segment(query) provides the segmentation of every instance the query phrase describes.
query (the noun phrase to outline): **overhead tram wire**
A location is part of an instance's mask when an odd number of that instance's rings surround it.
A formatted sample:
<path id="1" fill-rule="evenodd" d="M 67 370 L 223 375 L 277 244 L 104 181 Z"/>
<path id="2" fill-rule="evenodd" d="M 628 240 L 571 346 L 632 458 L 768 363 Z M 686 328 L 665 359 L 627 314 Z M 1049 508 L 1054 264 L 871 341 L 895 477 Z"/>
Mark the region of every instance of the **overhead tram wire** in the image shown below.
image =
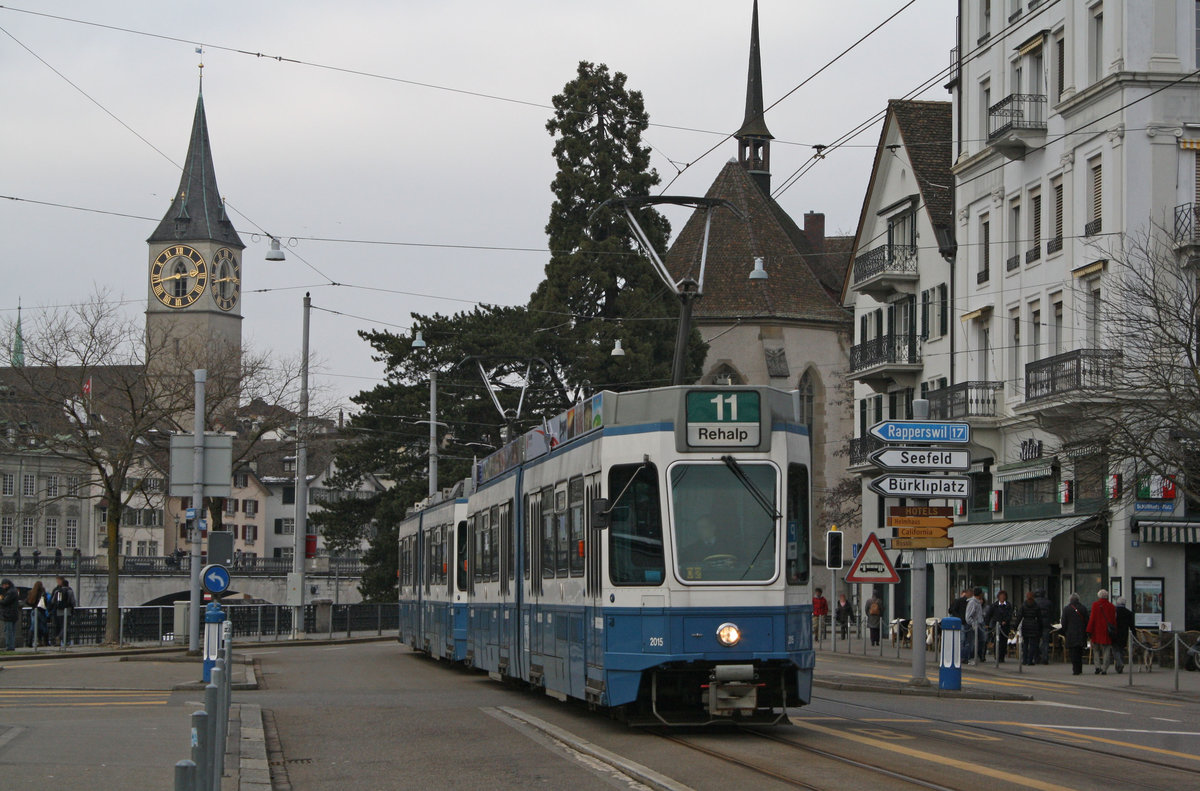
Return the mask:
<path id="1" fill-rule="evenodd" d="M 776 199 L 805 175 L 831 152 L 846 146 L 847 142 L 876 124 L 886 116 L 887 108 L 885 107 L 837 138 L 803 163 L 774 191 L 772 197 Z M 1026 24 L 1036 17 L 1045 13 L 1058 4 L 1061 0 L 1050 0 L 1050 2 L 1011 22 L 982 44 L 977 44 L 975 48 L 958 59 L 957 66 L 961 71 L 962 66 L 974 60 L 990 49 L 991 41 L 1004 37 L 1014 26 Z M 949 75 L 956 68 L 953 64 L 940 70 L 904 95 L 899 101 L 906 101 L 925 92 Z"/>

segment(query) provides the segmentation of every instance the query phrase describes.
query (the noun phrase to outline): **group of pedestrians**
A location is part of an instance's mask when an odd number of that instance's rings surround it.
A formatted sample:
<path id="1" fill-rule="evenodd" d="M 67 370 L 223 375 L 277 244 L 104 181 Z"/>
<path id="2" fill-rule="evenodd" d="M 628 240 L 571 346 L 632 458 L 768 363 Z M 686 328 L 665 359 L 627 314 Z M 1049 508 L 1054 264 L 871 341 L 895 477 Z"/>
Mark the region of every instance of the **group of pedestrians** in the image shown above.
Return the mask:
<path id="1" fill-rule="evenodd" d="M 75 594 L 65 576 L 57 576 L 56 587 L 48 594 L 41 580 L 36 581 L 23 598 L 10 579 L 0 580 L 0 623 L 3 629 L 3 646 L 5 651 L 15 651 L 22 609 L 25 604 L 30 608 L 29 623 L 25 641 L 26 646 L 43 645 L 56 645 L 65 638 L 65 630 L 69 616 L 77 605 Z"/>
<path id="2" fill-rule="evenodd" d="M 1083 652 L 1090 642 L 1095 674 L 1107 674 L 1109 667 L 1115 665 L 1117 674 L 1124 671 L 1124 657 L 1134 619 L 1123 598 L 1110 603 L 1108 590 L 1100 590 L 1090 610 L 1082 604 L 1078 595 L 1072 592 L 1056 626 L 1052 620 L 1052 606 L 1044 590 L 1028 591 L 1018 608 L 1008 601 L 1007 591 L 999 591 L 994 602 L 986 604 L 982 588 L 963 589 L 947 612 L 963 621 L 962 661 L 973 666 L 985 660 L 989 642 L 993 646 L 997 662 L 1006 662 L 1009 640 L 1015 641 L 1019 633 L 1022 649 L 1020 660 L 1024 665 L 1048 664 L 1051 633 L 1057 629 L 1062 636 L 1075 675 L 1081 675 Z"/>
<path id="3" fill-rule="evenodd" d="M 832 611 L 833 621 L 841 638 L 846 640 L 850 625 L 855 622 L 855 612 L 845 593 L 839 593 L 837 602 Z M 830 605 L 824 596 L 822 588 L 815 588 L 813 599 L 813 632 L 818 640 L 823 638 L 830 614 Z M 864 611 L 872 645 L 879 645 L 882 610 L 882 600 L 872 595 L 867 601 L 864 607 Z"/>
<path id="4" fill-rule="evenodd" d="M 22 568 L 23 558 L 20 547 L 14 549 L 7 564 L 13 569 L 18 570 Z M 56 547 L 55 550 L 52 563 L 52 568 L 57 569 L 62 568 L 63 556 L 63 552 L 61 548 Z M 32 551 L 31 555 L 32 561 L 31 568 L 35 570 L 39 568 L 41 555 L 41 550 L 35 547 Z M 0 549 L 0 565 L 4 564 L 4 558 L 3 551 Z"/>
<path id="5" fill-rule="evenodd" d="M 1097 592 L 1097 598 L 1090 610 L 1080 602 L 1078 594 L 1072 592 L 1068 604 L 1062 612 L 1061 628 L 1074 675 L 1082 675 L 1083 653 L 1090 639 L 1092 661 L 1095 674 L 1107 674 L 1109 666 L 1115 665 L 1117 674 L 1123 672 L 1130 633 L 1134 626 L 1134 615 L 1127 607 L 1125 598 L 1118 598 L 1115 603 L 1111 602 L 1109 592 L 1103 589 Z"/>

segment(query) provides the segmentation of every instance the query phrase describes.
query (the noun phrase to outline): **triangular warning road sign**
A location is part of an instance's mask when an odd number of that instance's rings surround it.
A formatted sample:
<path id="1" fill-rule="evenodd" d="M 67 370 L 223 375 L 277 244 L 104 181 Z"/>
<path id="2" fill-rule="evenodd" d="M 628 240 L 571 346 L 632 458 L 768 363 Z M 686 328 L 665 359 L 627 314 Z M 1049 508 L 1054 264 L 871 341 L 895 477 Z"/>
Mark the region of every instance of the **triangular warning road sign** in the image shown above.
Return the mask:
<path id="1" fill-rule="evenodd" d="M 893 584 L 899 582 L 899 577 L 874 533 L 870 533 L 866 542 L 855 559 L 849 571 L 844 578 L 847 583 L 860 584 Z"/>

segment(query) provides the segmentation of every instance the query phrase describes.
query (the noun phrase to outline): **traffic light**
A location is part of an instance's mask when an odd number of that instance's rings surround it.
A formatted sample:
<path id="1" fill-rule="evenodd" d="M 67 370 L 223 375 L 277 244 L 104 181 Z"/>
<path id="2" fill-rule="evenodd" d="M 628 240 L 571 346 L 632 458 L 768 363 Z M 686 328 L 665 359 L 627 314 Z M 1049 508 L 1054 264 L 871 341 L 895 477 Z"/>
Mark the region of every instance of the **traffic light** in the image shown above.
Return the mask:
<path id="1" fill-rule="evenodd" d="M 843 566 L 843 533 L 834 528 L 826 533 L 826 567 L 829 569 L 841 569 Z"/>

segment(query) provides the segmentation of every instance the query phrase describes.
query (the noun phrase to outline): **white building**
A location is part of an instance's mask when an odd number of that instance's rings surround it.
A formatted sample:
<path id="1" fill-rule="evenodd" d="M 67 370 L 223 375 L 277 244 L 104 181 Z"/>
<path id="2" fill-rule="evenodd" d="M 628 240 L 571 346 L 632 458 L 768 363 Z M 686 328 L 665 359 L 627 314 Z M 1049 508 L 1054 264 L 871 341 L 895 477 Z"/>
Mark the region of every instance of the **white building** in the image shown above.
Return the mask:
<path id="1" fill-rule="evenodd" d="M 1074 590 L 1089 604 L 1101 587 L 1128 597 L 1140 624 L 1199 625 L 1200 576 L 1199 530 L 1183 521 L 1175 531 L 1148 524 L 1184 519 L 1186 506 L 1145 487 L 1138 498 L 1138 472 L 1109 459 L 1103 441 L 1072 445 L 1069 432 L 1047 430 L 1079 421 L 1121 364 L 1122 330 L 1103 321 L 1105 305 L 1121 298 L 1112 263 L 1129 237 L 1173 228 L 1176 208 L 1197 201 L 1200 137 L 1200 92 L 1193 72 L 1199 67 L 1196 32 L 1200 6 L 1185 0 L 1074 2 L 959 0 L 958 47 L 953 55 L 955 230 L 958 246 L 952 289 L 954 340 L 950 382 L 1003 382 L 995 418 L 972 416 L 976 498 L 955 530 L 956 548 L 929 552 L 949 573 L 949 585 L 982 585 L 990 598 L 1003 587 L 1016 602 L 1025 590 L 1046 589 L 1059 607 Z M 949 597 L 944 578 L 935 602 L 943 609 Z"/>

